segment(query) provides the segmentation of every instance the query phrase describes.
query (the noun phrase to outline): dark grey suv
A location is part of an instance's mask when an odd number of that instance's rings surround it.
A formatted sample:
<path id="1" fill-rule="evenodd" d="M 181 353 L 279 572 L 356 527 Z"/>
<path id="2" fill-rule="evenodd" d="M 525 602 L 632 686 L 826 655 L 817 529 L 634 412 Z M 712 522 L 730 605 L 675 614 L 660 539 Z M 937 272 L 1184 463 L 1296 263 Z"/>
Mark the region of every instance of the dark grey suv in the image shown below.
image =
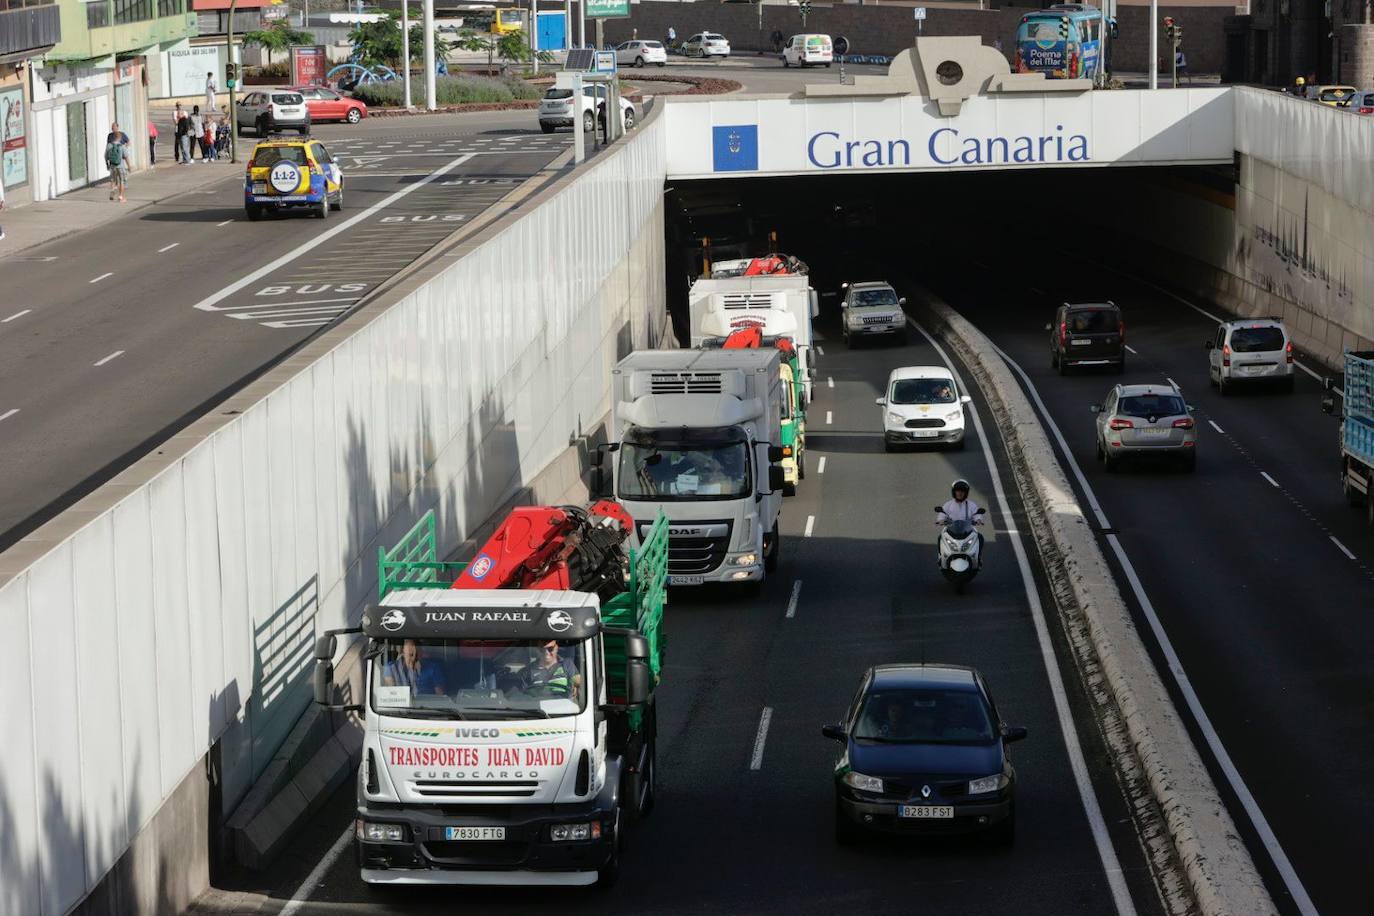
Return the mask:
<path id="1" fill-rule="evenodd" d="M 1051 365 L 1063 376 L 1070 367 L 1110 366 L 1119 374 L 1125 370 L 1125 330 L 1121 310 L 1113 303 L 1108 301 L 1101 303 L 1062 304 L 1058 309 L 1053 323 L 1045 328 L 1050 332 Z"/>

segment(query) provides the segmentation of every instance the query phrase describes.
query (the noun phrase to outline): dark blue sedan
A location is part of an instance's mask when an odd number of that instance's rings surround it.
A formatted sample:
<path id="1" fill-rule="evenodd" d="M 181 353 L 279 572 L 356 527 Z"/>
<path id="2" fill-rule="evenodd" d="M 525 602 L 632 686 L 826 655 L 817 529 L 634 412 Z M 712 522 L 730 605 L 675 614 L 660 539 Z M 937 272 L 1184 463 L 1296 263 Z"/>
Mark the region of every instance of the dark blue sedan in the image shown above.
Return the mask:
<path id="1" fill-rule="evenodd" d="M 965 666 L 892 664 L 869 668 L 843 724 L 823 726 L 823 734 L 846 745 L 834 771 L 836 840 L 844 845 L 855 841 L 867 830 L 901 834 L 948 834 L 990 831 L 994 840 L 1009 845 L 1014 839 L 1016 775 L 1005 746 L 1026 737 L 1026 729 L 1003 724 L 984 680 L 976 670 Z"/>

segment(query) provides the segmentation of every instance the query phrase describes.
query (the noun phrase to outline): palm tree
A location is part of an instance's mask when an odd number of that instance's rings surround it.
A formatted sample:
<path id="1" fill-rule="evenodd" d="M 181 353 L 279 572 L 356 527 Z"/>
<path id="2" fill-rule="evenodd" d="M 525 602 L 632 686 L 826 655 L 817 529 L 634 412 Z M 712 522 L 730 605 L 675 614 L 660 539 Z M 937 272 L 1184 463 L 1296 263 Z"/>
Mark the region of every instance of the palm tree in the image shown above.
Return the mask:
<path id="1" fill-rule="evenodd" d="M 273 53 L 279 51 L 287 51 L 290 47 L 300 45 L 313 45 L 315 41 L 313 33 L 295 29 L 283 20 L 278 20 L 270 28 L 248 32 L 242 37 L 245 47 L 257 46 L 266 49 L 268 67 L 273 63 Z"/>

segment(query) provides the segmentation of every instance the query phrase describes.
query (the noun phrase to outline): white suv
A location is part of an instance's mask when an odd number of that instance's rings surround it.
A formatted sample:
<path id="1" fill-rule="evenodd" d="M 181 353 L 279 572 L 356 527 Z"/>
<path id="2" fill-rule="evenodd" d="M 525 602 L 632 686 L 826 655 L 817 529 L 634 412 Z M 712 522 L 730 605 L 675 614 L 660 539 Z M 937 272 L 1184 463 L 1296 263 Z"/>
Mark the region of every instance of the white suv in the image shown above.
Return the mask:
<path id="1" fill-rule="evenodd" d="M 574 123 L 574 111 L 573 92 L 569 89 L 549 88 L 539 103 L 538 118 L 543 133 L 552 133 L 557 127 L 572 127 Z M 606 84 L 584 85 L 580 109 L 580 117 L 583 130 L 589 132 L 599 126 L 600 117 L 607 91 Z M 623 131 L 633 128 L 636 118 L 634 105 L 623 97 L 619 97 Z"/>
<path id="2" fill-rule="evenodd" d="M 874 401 L 883 410 L 884 445 L 888 452 L 900 445 L 913 444 L 948 444 L 962 449 L 965 435 L 964 405 L 972 401 L 968 395 L 960 395 L 951 372 L 942 366 L 900 367 L 890 373 L 885 396 Z"/>
<path id="3" fill-rule="evenodd" d="M 853 347 L 857 338 L 872 336 L 895 336 L 900 344 L 905 344 L 907 340 L 906 317 L 903 308 L 906 298 L 899 298 L 892 286 L 886 282 L 869 281 L 842 285 L 845 292 L 841 307 L 841 323 L 842 335 L 847 347 Z"/>
<path id="4" fill-rule="evenodd" d="M 1206 341 L 1209 361 L 1209 381 L 1226 396 L 1238 382 L 1276 382 L 1291 392 L 1294 386 L 1294 357 L 1291 339 L 1282 320 L 1277 318 L 1237 319 L 1222 323 L 1213 339 Z"/>

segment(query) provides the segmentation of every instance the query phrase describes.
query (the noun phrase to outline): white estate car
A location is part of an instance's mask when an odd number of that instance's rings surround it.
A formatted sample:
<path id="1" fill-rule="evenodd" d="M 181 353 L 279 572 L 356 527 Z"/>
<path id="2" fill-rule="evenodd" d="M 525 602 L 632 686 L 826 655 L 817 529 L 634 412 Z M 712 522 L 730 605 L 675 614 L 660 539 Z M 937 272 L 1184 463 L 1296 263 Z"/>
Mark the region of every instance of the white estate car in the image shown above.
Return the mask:
<path id="1" fill-rule="evenodd" d="M 885 396 L 877 398 L 875 402 L 883 411 L 884 444 L 887 451 L 893 451 L 898 445 L 917 444 L 948 444 L 962 449 L 965 433 L 964 405 L 972 401 L 969 396 L 960 394 L 951 371 L 938 365 L 895 368 L 889 376 Z"/>
<path id="2" fill-rule="evenodd" d="M 549 88 L 539 103 L 538 118 L 543 133 L 550 133 L 559 127 L 572 127 L 574 123 L 573 92 L 569 89 Z M 580 117 L 583 131 L 591 131 L 598 126 L 597 109 L 605 101 L 607 89 L 604 84 L 584 86 Z M 634 127 L 636 119 L 635 105 L 623 97 L 619 98 L 623 129 L 627 131 Z"/>
<path id="3" fill-rule="evenodd" d="M 667 50 L 660 41 L 652 40 L 634 40 L 624 42 L 616 48 L 617 65 L 626 66 L 642 67 L 648 64 L 655 64 L 660 67 L 666 66 L 667 60 Z"/>
<path id="4" fill-rule="evenodd" d="M 695 56 L 702 58 L 713 57 L 728 58 L 731 50 L 728 40 L 721 34 L 709 32 L 695 34 L 684 41 L 681 46 L 683 55 L 689 57 Z"/>

